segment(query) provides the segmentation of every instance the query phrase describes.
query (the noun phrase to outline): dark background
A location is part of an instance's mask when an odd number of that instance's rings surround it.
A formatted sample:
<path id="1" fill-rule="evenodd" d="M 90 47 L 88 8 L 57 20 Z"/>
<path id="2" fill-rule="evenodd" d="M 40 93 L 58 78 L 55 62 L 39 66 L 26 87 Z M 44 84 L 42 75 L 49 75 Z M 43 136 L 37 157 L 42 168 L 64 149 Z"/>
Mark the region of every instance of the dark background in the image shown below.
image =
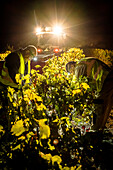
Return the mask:
<path id="1" fill-rule="evenodd" d="M 37 39 L 35 33 L 35 28 L 37 24 L 41 24 L 47 26 L 52 26 L 57 22 L 63 25 L 64 29 L 67 34 L 67 39 L 65 40 L 67 45 L 81 47 L 85 46 L 103 48 L 113 49 L 113 6 L 111 0 L 50 0 L 31 0 L 33 1 L 27 0 L 1 0 L 0 3 L 0 50 L 6 48 L 7 44 L 12 45 L 16 48 L 21 46 L 25 46 L 28 44 L 32 44 L 36 45 Z"/>

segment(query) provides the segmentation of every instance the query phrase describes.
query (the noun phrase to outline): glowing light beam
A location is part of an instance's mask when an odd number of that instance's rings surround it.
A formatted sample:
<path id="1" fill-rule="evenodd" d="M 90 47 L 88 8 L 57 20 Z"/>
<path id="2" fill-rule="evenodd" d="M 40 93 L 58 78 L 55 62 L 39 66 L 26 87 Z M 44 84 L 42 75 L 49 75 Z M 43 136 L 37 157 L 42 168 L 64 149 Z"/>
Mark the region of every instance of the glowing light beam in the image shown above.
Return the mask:
<path id="1" fill-rule="evenodd" d="M 54 26 L 53 29 L 53 33 L 57 35 L 63 34 L 62 33 L 62 27 L 60 26 Z"/>

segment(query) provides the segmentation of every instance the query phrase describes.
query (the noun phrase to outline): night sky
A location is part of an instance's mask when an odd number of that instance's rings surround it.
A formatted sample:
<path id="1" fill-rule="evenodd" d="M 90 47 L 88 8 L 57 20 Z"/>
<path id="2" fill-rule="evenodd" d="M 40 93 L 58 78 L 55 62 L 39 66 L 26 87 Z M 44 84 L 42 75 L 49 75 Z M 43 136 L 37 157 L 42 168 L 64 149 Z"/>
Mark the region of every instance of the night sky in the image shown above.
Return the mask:
<path id="1" fill-rule="evenodd" d="M 50 0 L 11 0 L 1 0 L 0 3 L 0 49 L 4 47 L 8 44 L 16 46 L 24 46 L 27 44 L 36 44 L 35 28 L 37 24 L 41 24 L 47 26 L 53 26 L 56 22 L 60 23 L 63 27 L 67 35 L 69 41 L 72 45 L 83 46 L 95 46 L 103 48 L 113 48 L 113 9 L 112 0 Z"/>

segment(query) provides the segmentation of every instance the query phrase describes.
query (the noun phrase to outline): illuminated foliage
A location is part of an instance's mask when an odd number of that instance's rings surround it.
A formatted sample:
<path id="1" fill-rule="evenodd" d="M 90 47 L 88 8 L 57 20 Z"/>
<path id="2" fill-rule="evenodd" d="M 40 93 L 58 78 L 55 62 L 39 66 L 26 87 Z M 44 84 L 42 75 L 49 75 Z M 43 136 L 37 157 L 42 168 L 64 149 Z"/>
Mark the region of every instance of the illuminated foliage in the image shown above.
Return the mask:
<path id="1" fill-rule="evenodd" d="M 103 49 L 94 48 L 90 48 L 85 51 L 90 55 L 90 56 L 95 57 L 102 61 L 110 67 L 112 67 L 113 63 L 113 50 Z"/>
<path id="2" fill-rule="evenodd" d="M 82 127 L 85 126 L 89 128 L 92 124 L 91 119 L 92 121 L 93 106 L 92 101 L 95 96 L 91 87 L 87 84 L 88 82 L 86 78 L 82 77 L 77 81 L 76 77 L 71 74 L 69 76 L 65 69 L 65 66 L 68 61 L 75 61 L 80 58 L 84 57 L 83 52 L 79 49 L 71 49 L 69 52 L 65 53 L 61 56 L 55 56 L 51 59 L 49 59 L 46 65 L 43 69 L 44 72 L 43 75 L 38 74 L 38 71 L 32 70 L 30 76 L 21 77 L 20 75 L 16 75 L 16 79 L 18 84 L 18 91 L 10 87 L 0 90 L 0 94 L 3 100 L 0 100 L 1 111 L 6 117 L 7 123 L 2 126 L 0 124 L 0 139 L 2 143 L 0 147 L 0 164 L 7 167 L 7 160 L 13 164 L 15 159 L 21 159 L 20 155 L 24 155 L 24 157 L 27 161 L 27 166 L 30 160 L 30 159 L 35 162 L 35 168 L 37 164 L 46 165 L 46 169 L 81 169 L 82 165 L 81 161 L 82 157 L 82 152 L 80 140 L 81 136 L 86 133 L 82 133 Z M 36 160 L 32 159 L 36 156 Z M 14 158 L 16 154 L 17 158 Z M 8 102 L 3 102 L 6 100 Z M 35 156 L 32 158 L 33 154 Z"/>
<path id="3" fill-rule="evenodd" d="M 6 51 L 5 53 L 1 53 L 0 56 L 0 61 L 5 59 L 7 56 L 7 55 L 11 53 L 11 51 Z"/>

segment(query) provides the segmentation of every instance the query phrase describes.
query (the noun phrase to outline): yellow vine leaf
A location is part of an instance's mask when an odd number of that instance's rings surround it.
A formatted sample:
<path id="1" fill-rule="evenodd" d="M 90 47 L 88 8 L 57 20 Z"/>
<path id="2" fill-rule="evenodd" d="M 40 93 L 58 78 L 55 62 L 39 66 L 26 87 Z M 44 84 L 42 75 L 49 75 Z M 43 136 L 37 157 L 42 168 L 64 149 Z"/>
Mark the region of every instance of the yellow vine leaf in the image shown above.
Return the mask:
<path id="1" fill-rule="evenodd" d="M 21 149 L 21 144 L 18 145 L 14 148 L 12 148 L 13 151 L 19 149 Z"/>
<path id="2" fill-rule="evenodd" d="M 45 139 L 49 138 L 50 134 L 50 127 L 44 123 L 48 120 L 46 119 L 41 119 L 39 120 L 35 119 L 35 121 L 39 123 L 40 137 L 41 139 Z"/>
<path id="3" fill-rule="evenodd" d="M 56 155 L 52 157 L 52 164 L 53 166 L 56 161 L 59 166 L 62 161 L 61 157 L 57 155 Z"/>
<path id="4" fill-rule="evenodd" d="M 22 133 L 26 131 L 26 130 L 23 124 L 24 122 L 22 120 L 18 120 L 12 127 L 11 130 L 12 134 L 16 136 L 20 136 Z"/>

